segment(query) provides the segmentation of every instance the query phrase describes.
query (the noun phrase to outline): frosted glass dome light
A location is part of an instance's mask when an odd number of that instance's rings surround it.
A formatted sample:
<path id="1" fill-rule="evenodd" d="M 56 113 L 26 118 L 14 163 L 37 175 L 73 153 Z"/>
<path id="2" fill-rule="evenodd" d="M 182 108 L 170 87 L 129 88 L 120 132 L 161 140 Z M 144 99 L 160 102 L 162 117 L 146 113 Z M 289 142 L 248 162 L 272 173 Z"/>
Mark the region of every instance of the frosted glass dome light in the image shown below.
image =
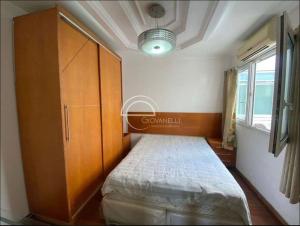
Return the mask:
<path id="1" fill-rule="evenodd" d="M 156 28 L 150 29 L 145 31 L 138 36 L 138 48 L 143 52 L 149 55 L 155 56 L 167 54 L 168 53 L 175 49 L 176 45 L 176 38 L 175 33 L 167 29 L 161 28 L 158 27 L 157 19 L 163 17 L 165 14 L 165 9 L 160 5 L 156 3 L 151 5 L 148 9 L 148 12 L 150 16 L 156 20 Z"/>
<path id="2" fill-rule="evenodd" d="M 175 34 L 171 31 L 166 29 L 159 28 L 155 28 L 153 29 L 147 30 L 142 33 L 138 36 L 138 46 L 140 50 L 149 55 L 163 55 L 168 53 L 175 49 L 176 45 L 176 38 Z"/>

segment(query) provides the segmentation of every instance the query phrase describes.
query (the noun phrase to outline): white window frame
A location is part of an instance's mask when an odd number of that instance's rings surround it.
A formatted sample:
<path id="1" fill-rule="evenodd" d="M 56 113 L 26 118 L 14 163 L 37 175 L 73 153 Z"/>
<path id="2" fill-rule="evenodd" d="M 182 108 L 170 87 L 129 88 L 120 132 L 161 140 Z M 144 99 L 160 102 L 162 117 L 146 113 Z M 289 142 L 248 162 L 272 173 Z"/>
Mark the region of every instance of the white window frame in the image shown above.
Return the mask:
<path id="1" fill-rule="evenodd" d="M 268 130 L 258 127 L 252 125 L 253 118 L 254 102 L 255 87 L 255 83 L 256 75 L 255 77 L 256 69 L 256 64 L 274 55 L 276 55 L 276 46 L 273 47 L 263 52 L 259 55 L 253 59 L 238 67 L 238 73 L 247 69 L 248 69 L 248 81 L 247 94 L 247 98 L 246 113 L 245 120 L 237 118 L 237 123 L 242 126 L 243 126 L 260 131 L 269 135 L 270 134 L 270 130 Z"/>
<path id="2" fill-rule="evenodd" d="M 250 86 L 249 88 L 250 74 L 251 74 L 250 71 L 249 63 L 247 63 L 242 66 L 238 68 L 238 74 L 240 71 L 244 71 L 248 69 L 248 74 L 247 91 L 247 95 L 245 115 L 245 119 L 243 119 L 237 118 L 238 125 L 239 124 L 241 124 L 245 126 L 247 125 L 248 117 L 248 113 L 247 115 L 249 107 L 248 104 L 249 106 L 249 99 L 248 101 L 249 96 L 249 92 Z M 238 94 L 238 91 L 237 92 Z"/>

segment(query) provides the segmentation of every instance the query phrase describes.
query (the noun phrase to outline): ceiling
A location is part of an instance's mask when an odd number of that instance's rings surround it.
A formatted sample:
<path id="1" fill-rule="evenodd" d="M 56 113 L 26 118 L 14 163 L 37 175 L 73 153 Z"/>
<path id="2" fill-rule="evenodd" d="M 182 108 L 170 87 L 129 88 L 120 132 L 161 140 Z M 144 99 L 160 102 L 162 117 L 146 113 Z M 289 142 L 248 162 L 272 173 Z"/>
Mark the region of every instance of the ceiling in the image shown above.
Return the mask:
<path id="1" fill-rule="evenodd" d="M 132 49 L 137 49 L 137 36 L 146 30 L 155 27 L 155 20 L 149 16 L 148 11 L 149 6 L 155 2 L 160 4 L 165 8 L 166 12 L 165 16 L 159 19 L 158 22 L 159 26 L 172 30 L 177 36 L 177 48 L 182 49 L 201 41 L 211 20 L 215 14 L 215 10 L 218 5 L 218 1 L 100 1 L 83 1 L 79 3 L 91 14 L 99 16 L 103 26 L 108 26 L 108 30 L 112 36 L 122 42 L 125 47 Z"/>
<path id="2" fill-rule="evenodd" d="M 166 9 L 166 15 L 158 21 L 159 26 L 170 29 L 177 34 L 177 50 L 184 54 L 195 56 L 203 56 L 232 55 L 239 43 L 264 22 L 273 15 L 281 13 L 285 10 L 289 12 L 296 10 L 299 19 L 299 1 L 71 1 L 13 1 L 14 4 L 30 12 L 51 7 L 56 4 L 64 6 L 68 10 L 85 23 L 106 42 L 114 49 L 118 51 L 127 50 L 137 50 L 137 36 L 145 30 L 155 27 L 155 20 L 149 16 L 147 11 L 149 6 L 154 3 L 159 3 Z"/>

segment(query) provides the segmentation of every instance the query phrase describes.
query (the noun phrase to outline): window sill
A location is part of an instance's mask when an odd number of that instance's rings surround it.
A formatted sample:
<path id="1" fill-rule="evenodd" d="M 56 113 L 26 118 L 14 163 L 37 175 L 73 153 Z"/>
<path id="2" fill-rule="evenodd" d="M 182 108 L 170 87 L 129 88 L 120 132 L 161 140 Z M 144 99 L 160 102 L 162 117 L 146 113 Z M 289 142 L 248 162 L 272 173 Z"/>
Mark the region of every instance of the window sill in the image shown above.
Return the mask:
<path id="1" fill-rule="evenodd" d="M 270 131 L 259 128 L 254 126 L 248 125 L 244 122 L 242 121 L 237 121 L 237 123 L 239 126 L 246 127 L 246 128 L 261 132 L 262 133 L 266 135 L 270 136 Z"/>

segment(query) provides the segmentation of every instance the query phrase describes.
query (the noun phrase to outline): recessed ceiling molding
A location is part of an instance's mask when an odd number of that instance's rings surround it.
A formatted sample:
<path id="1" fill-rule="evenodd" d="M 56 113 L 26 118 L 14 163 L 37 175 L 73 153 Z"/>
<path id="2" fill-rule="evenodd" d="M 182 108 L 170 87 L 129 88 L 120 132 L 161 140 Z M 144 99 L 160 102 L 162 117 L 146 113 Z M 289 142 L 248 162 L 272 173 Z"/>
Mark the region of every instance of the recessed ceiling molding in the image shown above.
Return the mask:
<path id="1" fill-rule="evenodd" d="M 213 32 L 217 30 L 221 23 L 221 22 L 226 15 L 230 12 L 230 6 L 229 1 L 219 1 L 217 5 L 211 18 L 205 33 L 202 40 L 210 38 L 208 37 L 213 34 Z M 232 4 L 231 5 L 232 7 Z"/>
<path id="2" fill-rule="evenodd" d="M 147 6 L 157 1 L 120 1 L 116 2 L 110 1 L 103 2 L 99 1 L 80 1 L 80 3 L 97 21 L 106 31 L 112 37 L 122 43 L 126 48 L 133 49 L 137 49 L 137 36 L 149 28 L 153 27 L 154 20 L 148 16 Z M 178 37 L 177 49 L 182 49 L 201 41 L 203 38 L 208 36 L 207 32 L 213 32 L 213 25 L 217 24 L 223 13 L 227 3 L 220 1 L 193 2 L 193 6 L 190 1 L 176 1 L 162 1 L 161 3 L 167 10 L 166 18 L 162 21 L 165 25 L 160 23 L 159 25 L 174 32 Z M 193 14 L 193 17 L 188 17 L 190 9 Z"/>
<path id="3" fill-rule="evenodd" d="M 253 31 L 267 19 L 274 15 L 279 15 L 284 11 L 291 12 L 294 29 L 298 26 L 297 21 L 299 17 L 299 1 L 259 1 L 255 2 L 249 1 L 221 1 L 216 0 L 210 1 L 182 1 L 178 0 L 176 7 L 177 11 L 176 20 L 166 28 L 176 33 L 177 43 L 176 49 L 185 48 L 181 51 L 175 52 L 172 54 L 194 56 L 199 57 L 216 56 L 235 55 L 240 43 L 250 31 Z M 10 2 L 28 12 L 33 12 L 53 7 L 57 4 L 62 6 L 68 11 L 85 24 L 114 49 L 117 51 L 136 51 L 137 47 L 137 38 L 138 24 L 143 31 L 154 25 L 153 20 L 150 19 L 146 10 L 148 4 L 159 2 L 158 0 L 136 1 L 129 1 L 137 21 L 134 26 L 134 20 L 130 20 L 124 11 L 121 6 L 120 1 L 102 1 L 102 6 L 110 17 L 114 19 L 114 24 L 112 24 L 109 17 L 104 17 L 102 12 L 90 4 L 91 1 L 68 1 L 46 0 L 42 1 L 24 0 Z M 159 1 L 166 9 L 166 17 L 163 23 L 168 23 L 174 18 L 174 2 L 168 1 Z M 208 23 L 203 22 L 208 20 L 204 18 L 207 14 L 208 5 L 215 1 L 219 2 Z M 232 27 L 234 27 L 235 32 L 227 32 Z"/>
<path id="4" fill-rule="evenodd" d="M 136 7 L 134 3 L 130 1 L 119 1 L 119 3 L 122 9 L 130 22 L 136 33 L 136 35 L 138 35 L 142 33 L 143 31 L 142 27 L 139 21 L 139 20 L 140 16 L 135 14 L 138 14 Z M 139 18 L 137 18 L 138 16 Z"/>
<path id="5" fill-rule="evenodd" d="M 107 34 L 113 38 L 115 40 L 116 40 L 124 45 L 122 41 L 123 40 L 120 40 L 110 28 L 104 20 L 100 17 L 98 12 L 96 12 L 93 8 L 88 2 L 89 1 L 78 1 L 78 3 L 87 13 L 93 17 L 98 24 L 105 30 Z"/>
<path id="6" fill-rule="evenodd" d="M 134 3 L 138 11 L 140 17 L 142 21 L 144 26 L 146 25 L 146 20 L 144 16 L 143 11 L 139 3 L 139 1 L 135 0 Z"/>
<path id="7" fill-rule="evenodd" d="M 67 9 L 71 12 L 75 12 L 82 11 L 85 13 L 81 13 L 79 17 L 82 20 L 86 20 L 87 18 L 93 21 L 94 26 L 98 26 L 103 34 L 111 40 L 114 39 L 118 40 L 118 43 L 118 44 L 122 44 L 121 40 L 116 39 L 118 38 L 113 34 L 108 32 L 108 28 L 105 26 L 104 20 L 103 22 L 101 18 L 99 18 L 98 14 L 91 14 L 90 11 L 88 11 L 86 7 L 83 7 L 83 4 L 80 4 L 80 1 L 73 2 L 69 1 L 61 1 L 56 4 Z M 54 5 L 50 7 L 54 7 L 55 6 L 54 2 L 52 2 L 53 4 Z M 99 22 L 101 19 L 102 23 Z M 46 0 L 45 3 L 47 3 Z M 100 37 L 102 36 L 100 35 L 99 35 Z"/>
<path id="8" fill-rule="evenodd" d="M 173 12 L 174 16 L 172 20 L 166 24 L 163 25 L 163 27 L 167 27 L 176 22 L 178 18 L 179 11 L 179 7 L 178 0 L 174 2 L 175 6 L 173 9 Z"/>
<path id="9" fill-rule="evenodd" d="M 182 49 L 192 45 L 202 40 L 206 32 L 210 22 L 211 22 L 212 18 L 219 3 L 219 1 L 211 1 L 209 5 L 205 15 L 204 20 L 203 22 L 200 30 L 196 36 L 181 44 L 180 47 Z"/>
<path id="10" fill-rule="evenodd" d="M 104 27 L 108 27 L 109 29 L 109 33 L 111 33 L 115 35 L 127 48 L 131 48 L 135 49 L 138 47 L 129 41 L 129 40 L 114 20 L 110 15 L 105 9 L 102 5 L 100 1 L 80 1 L 80 4 L 84 7 L 91 13 L 98 15 L 98 19 L 100 17 L 101 19 L 100 24 L 104 23 L 107 25 Z"/>
<path id="11" fill-rule="evenodd" d="M 177 28 L 173 29 L 174 33 L 179 34 L 184 32 L 186 28 L 187 22 L 187 16 L 188 14 L 190 1 L 178 1 L 178 10 L 177 14 L 179 19 L 180 17 L 180 24 Z"/>

